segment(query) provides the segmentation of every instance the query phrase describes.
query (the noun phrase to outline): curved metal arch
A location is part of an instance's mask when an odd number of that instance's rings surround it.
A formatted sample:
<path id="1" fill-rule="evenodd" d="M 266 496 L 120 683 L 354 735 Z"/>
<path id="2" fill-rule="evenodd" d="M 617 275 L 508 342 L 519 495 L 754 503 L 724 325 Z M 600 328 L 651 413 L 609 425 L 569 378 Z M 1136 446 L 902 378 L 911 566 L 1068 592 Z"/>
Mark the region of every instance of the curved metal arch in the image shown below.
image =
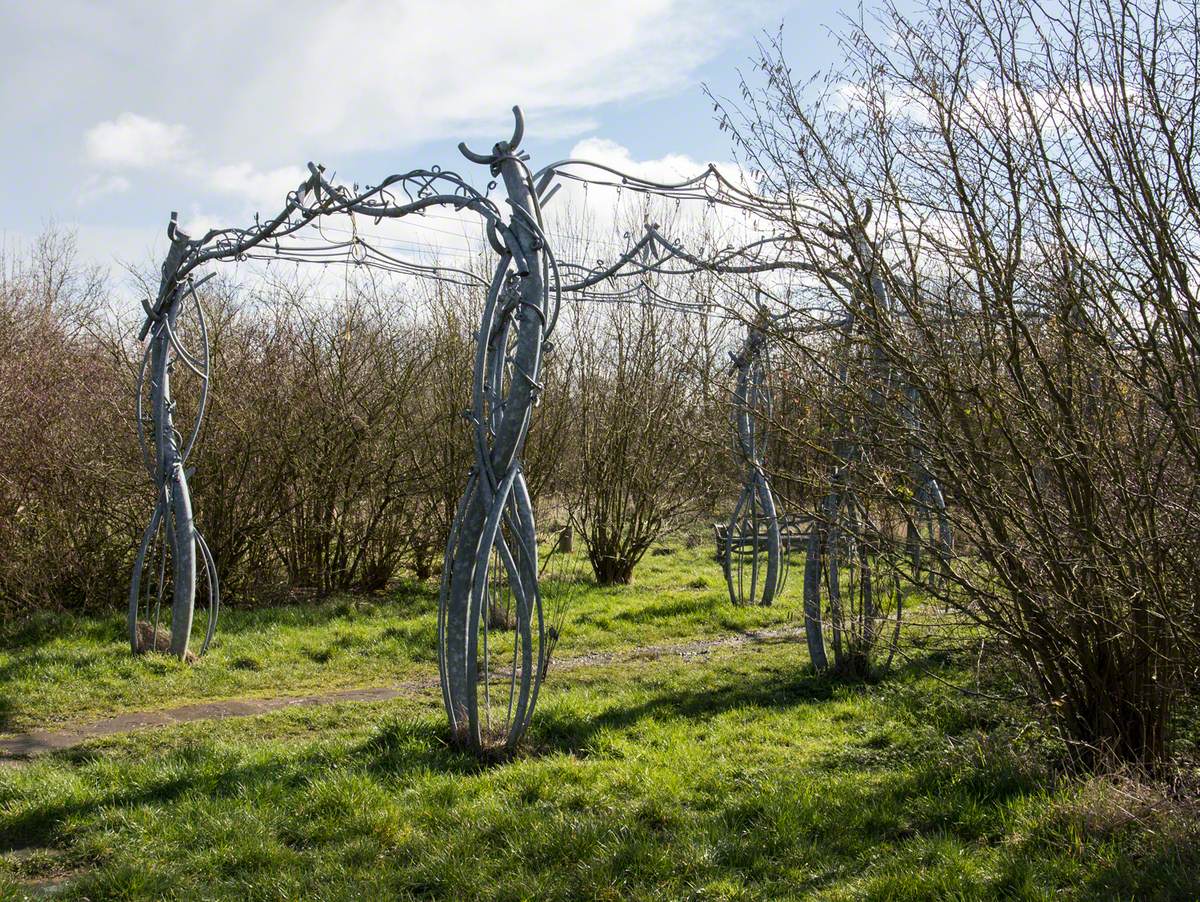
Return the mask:
<path id="1" fill-rule="evenodd" d="M 497 182 L 480 192 L 456 173 L 433 168 L 396 174 L 362 190 L 334 185 L 315 164 L 276 217 L 244 229 L 218 229 L 193 240 L 178 229 L 174 213 L 167 233 L 171 241 L 156 299 L 143 301 L 147 315 L 139 338 L 151 337 L 139 380 L 138 426 L 150 475 L 156 484 L 156 505 L 137 557 L 131 589 L 131 640 L 137 648 L 136 611 L 145 586 L 154 588 L 161 602 L 171 572 L 172 610 L 190 627 L 199 575 L 208 579 L 210 614 L 203 647 L 213 638 L 219 594 L 213 556 L 194 526 L 184 461 L 201 431 L 198 420 L 185 443 L 174 429 L 170 369 L 178 359 L 208 387 L 207 336 L 203 355 L 190 354 L 174 327 L 187 298 L 194 298 L 193 273 L 204 263 L 260 257 L 330 261 L 301 247 L 280 245 L 319 217 L 343 213 L 377 220 L 415 215 L 439 206 L 471 210 L 483 219 L 488 244 L 498 257 L 479 326 L 470 418 L 475 458 L 446 547 L 438 614 L 439 669 L 444 703 L 454 736 L 474 750 L 512 749 L 530 725 L 545 667 L 545 631 L 537 582 L 537 547 L 532 506 L 521 468 L 521 457 L 540 386 L 540 374 L 563 294 L 617 302 L 639 300 L 690 309 L 651 290 L 649 276 L 703 273 L 744 278 L 783 269 L 814 275 L 837 292 L 859 288 L 837 265 L 827 266 L 815 259 L 849 242 L 865 266 L 871 249 L 858 236 L 865 221 L 851 209 L 851 226 L 840 225 L 827 209 L 806 208 L 805 255 L 792 256 L 791 237 L 757 238 L 736 246 L 692 251 L 651 222 L 609 264 L 556 260 L 541 212 L 564 181 L 582 181 L 672 199 L 717 204 L 749 213 L 795 212 L 790 203 L 757 196 L 710 165 L 698 176 L 673 183 L 655 182 L 587 161 L 563 160 L 532 173 L 519 149 L 525 126 L 519 108 L 514 108 L 514 134 L 484 155 L 459 146 L 467 160 L 487 167 L 503 186 L 510 211 L 506 217 L 490 195 Z M 750 521 L 768 521 L 762 601 L 767 602 L 779 591 L 786 564 L 779 547 L 778 515 L 762 461 L 757 416 L 737 414 L 738 454 L 749 463 L 746 485 L 730 526 L 748 510 Z M 821 572 L 837 546 L 815 524 L 805 574 L 806 623 L 814 664 L 827 666 L 821 630 Z M 471 272 L 401 261 L 353 234 L 352 240 L 328 245 L 327 250 L 348 253 L 353 262 L 411 274 L 479 284 Z M 856 501 L 834 472 L 824 518 L 844 540 L 861 520 Z M 510 649 L 498 648 L 487 621 L 491 602 L 503 594 L 516 614 Z M 739 377 L 738 402 L 749 411 L 764 400 L 765 362 L 751 363 Z M 945 525 L 945 501 L 931 475 L 918 489 L 918 501 Z M 844 328 L 854 320 L 818 306 L 812 329 Z M 145 385 L 151 390 L 151 415 L 145 418 L 140 396 Z M 492 704 L 493 685 L 507 686 L 504 703 Z M 186 633 L 177 654 L 187 653 Z M 607 282 L 607 293 L 589 290 Z M 752 572 L 750 598 L 758 592 Z M 148 440 L 143 419 L 153 424 Z"/>

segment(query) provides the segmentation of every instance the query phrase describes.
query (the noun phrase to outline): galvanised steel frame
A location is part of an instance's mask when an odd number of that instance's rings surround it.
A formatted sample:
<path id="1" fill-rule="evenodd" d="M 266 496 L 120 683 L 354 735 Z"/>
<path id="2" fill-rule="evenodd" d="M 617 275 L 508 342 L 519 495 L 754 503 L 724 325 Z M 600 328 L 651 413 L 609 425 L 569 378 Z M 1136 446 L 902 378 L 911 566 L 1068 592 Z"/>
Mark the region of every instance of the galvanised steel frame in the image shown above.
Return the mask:
<path id="1" fill-rule="evenodd" d="M 444 704 L 455 740 L 475 751 L 512 749 L 528 727 L 536 705 L 547 652 L 546 629 L 539 592 L 535 519 L 520 460 L 540 389 L 540 373 L 564 294 L 595 301 L 648 303 L 711 314 L 711 306 L 685 303 L 657 292 L 655 277 L 704 273 L 743 279 L 780 271 L 808 273 L 854 288 L 842 273 L 792 256 L 795 236 L 752 237 L 740 245 L 694 253 L 650 223 L 614 260 L 591 263 L 555 259 L 541 211 L 565 182 L 600 185 L 681 202 L 691 201 L 756 215 L 802 211 L 814 217 L 814 228 L 829 236 L 838 226 L 829 212 L 756 196 L 710 166 L 697 176 L 674 183 L 656 182 L 584 160 L 561 160 L 532 173 L 520 146 L 525 129 L 521 111 L 514 107 L 515 132 L 483 154 L 458 145 L 467 160 L 487 168 L 495 180 L 479 191 L 457 173 L 434 167 L 397 174 L 364 189 L 331 184 L 323 168 L 309 163 L 309 177 L 289 194 L 279 215 L 244 229 L 216 229 L 194 240 L 179 229 L 173 213 L 168 232 L 170 243 L 156 299 L 144 301 L 146 317 L 140 338 L 150 337 L 139 382 L 138 428 L 156 495 L 155 508 L 137 556 L 130 590 L 130 643 L 139 651 L 139 620 L 151 619 L 156 637 L 161 604 L 170 597 L 170 651 L 182 658 L 189 653 L 198 596 L 205 611 L 201 653 L 212 639 L 220 600 L 213 557 L 195 526 L 185 465 L 200 430 L 209 380 L 207 334 L 195 276 L 201 266 L 222 261 L 260 259 L 350 263 L 479 287 L 486 295 L 477 336 L 470 421 L 475 456 L 445 550 L 438 618 L 438 658 Z M 315 248 L 296 240 L 297 233 L 324 216 L 344 215 L 375 220 L 409 218 L 439 207 L 478 214 L 497 260 L 490 281 L 460 269 L 400 259 L 353 231 L 349 239 Z M 740 452 L 749 467 L 747 490 L 730 526 L 766 521 L 766 561 L 760 601 L 767 604 L 780 587 L 781 569 L 777 516 L 762 460 L 762 430 L 767 422 L 763 332 L 753 329 L 738 361 L 739 379 L 735 394 Z M 198 413 L 186 441 L 176 429 L 172 377 L 179 370 L 200 378 Z M 488 604 L 497 592 L 508 593 L 517 618 L 511 637 L 497 643 L 488 633 Z M 811 548 L 805 595 L 806 621 L 815 664 L 824 665 L 820 607 L 808 593 L 814 555 Z M 181 323 L 194 320 L 199 352 L 187 350 Z M 749 600 L 755 599 L 757 583 L 752 573 Z M 922 490 L 933 505 L 941 493 Z M 504 208 L 492 196 L 493 191 L 506 197 Z"/>

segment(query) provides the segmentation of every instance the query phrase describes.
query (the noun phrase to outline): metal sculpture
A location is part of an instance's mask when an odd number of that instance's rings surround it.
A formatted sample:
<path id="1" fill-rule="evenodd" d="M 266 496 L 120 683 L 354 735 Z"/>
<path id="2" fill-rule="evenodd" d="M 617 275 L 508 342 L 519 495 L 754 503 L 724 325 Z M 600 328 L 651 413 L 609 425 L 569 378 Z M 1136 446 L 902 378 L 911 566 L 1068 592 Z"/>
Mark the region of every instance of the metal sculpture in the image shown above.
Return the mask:
<path id="1" fill-rule="evenodd" d="M 758 321 L 748 326 L 746 337 L 739 352 L 731 355 L 737 377 L 733 397 L 734 443 L 736 456 L 745 469 L 744 487 L 724 531 L 723 567 L 731 600 L 734 604 L 769 606 L 783 587 L 787 570 L 777 507 L 766 470 L 766 458 L 772 414 L 770 390 L 767 381 L 769 353 L 763 322 L 766 318 L 764 310 Z"/>
<path id="2" fill-rule="evenodd" d="M 457 174 L 435 168 L 396 175 L 360 191 L 330 184 L 322 168 L 309 163 L 310 177 L 291 193 L 281 214 L 246 229 L 219 229 L 193 240 L 177 228 L 174 215 L 168 232 L 171 242 L 156 303 L 146 303 L 147 321 L 142 333 L 151 335 L 142 380 L 151 388 L 154 455 L 146 452 L 160 495 L 136 561 L 130 595 L 130 636 L 138 651 L 137 622 L 147 586 L 158 601 L 170 594 L 172 617 L 171 652 L 186 656 L 195 604 L 197 548 L 211 589 L 203 651 L 216 628 L 217 586 L 213 557 L 194 525 L 184 463 L 200 431 L 200 417 L 183 447 L 173 427 L 170 371 L 178 358 L 203 377 L 202 409 L 208 386 L 207 346 L 200 361 L 178 342 L 174 329 L 184 305 L 191 302 L 205 327 L 191 274 L 204 263 L 254 258 L 351 263 L 476 286 L 481 281 L 469 271 L 402 260 L 358 235 L 317 248 L 293 240 L 297 232 L 320 217 L 342 214 L 380 219 L 416 215 L 439 205 L 480 215 L 491 247 L 499 257 L 490 283 L 478 332 L 471 420 L 476 456 L 447 547 L 439 612 L 439 661 L 445 705 L 456 738 L 472 748 L 513 747 L 530 723 L 544 666 L 545 633 L 537 582 L 537 548 L 532 508 L 521 470 L 521 454 L 538 392 L 540 364 L 557 317 L 559 286 L 541 221 L 538 191 L 518 149 L 525 124 L 517 107 L 515 133 L 484 156 L 459 146 L 467 159 L 485 166 L 502 181 L 512 212 L 506 221 L 496 203 Z M 516 616 L 511 654 L 488 639 L 487 612 L 494 593 L 509 593 Z M 166 533 L 156 574 L 171 571 L 173 578 L 146 578 L 150 544 L 159 533 Z M 493 688 L 506 685 L 507 695 L 493 707 Z M 141 400 L 137 419 L 142 430 Z"/>
<path id="3" fill-rule="evenodd" d="M 178 230 L 174 214 L 167 230 L 171 248 L 163 265 L 158 296 L 154 304 L 145 303 L 146 318 L 138 338 L 149 337 L 138 378 L 135 417 L 144 463 L 156 489 L 156 504 L 137 552 L 129 595 L 128 628 L 132 651 L 165 650 L 182 659 L 188 657 L 194 620 L 198 567 L 206 589 L 204 595 L 206 615 L 200 654 L 208 648 L 216 627 L 219 608 L 219 583 L 213 556 L 194 523 L 186 463 L 200 433 L 208 395 L 209 379 L 209 350 L 206 320 L 193 280 L 181 280 L 177 272 L 187 251 L 188 237 Z M 180 362 L 201 381 L 195 419 L 185 442 L 176 428 L 172 376 Z M 181 325 L 190 307 L 198 326 L 199 354 L 191 354 L 184 346 Z M 169 639 L 161 634 L 164 600 L 169 598 Z M 149 412 L 144 402 L 149 391 Z"/>
<path id="4" fill-rule="evenodd" d="M 444 706 L 456 741 L 478 752 L 512 750 L 532 721 L 548 652 L 538 577 L 536 523 L 520 462 L 562 296 L 588 301 L 648 303 L 715 316 L 713 308 L 668 297 L 657 289 L 658 278 L 702 273 L 742 281 L 773 273 L 804 274 L 855 292 L 858 287 L 836 259 L 829 267 L 794 252 L 798 236 L 749 234 L 740 244 L 689 250 L 652 222 L 608 263 L 556 259 L 542 211 L 565 183 L 601 186 L 679 203 L 692 202 L 765 219 L 811 214 L 814 247 L 849 234 L 829 211 L 758 196 L 710 166 L 696 177 L 672 183 L 656 182 L 595 163 L 568 158 L 531 173 L 521 146 L 525 120 L 514 106 L 515 132 L 484 155 L 458 145 L 467 160 L 486 167 L 495 180 L 479 191 L 457 173 L 433 167 L 396 174 L 363 189 L 332 184 L 322 167 L 309 163 L 309 176 L 289 195 L 279 215 L 244 229 L 216 229 L 195 240 L 180 231 L 173 216 L 168 232 L 171 242 L 155 303 L 147 302 L 142 337 L 150 336 L 139 384 L 138 425 L 157 502 L 136 560 L 130 594 L 130 636 L 137 651 L 139 618 L 153 608 L 156 637 L 158 609 L 171 596 L 171 652 L 187 656 L 200 576 L 207 613 L 201 652 L 212 639 L 219 603 L 215 558 L 194 525 L 185 464 L 199 434 L 209 381 L 207 338 L 195 272 L 207 263 L 251 259 L 347 264 L 470 286 L 486 292 L 477 334 L 470 422 L 475 459 L 446 545 L 438 612 L 438 659 Z M 764 321 L 752 328 L 736 361 L 737 450 L 747 466 L 747 483 L 728 529 L 729 588 L 734 601 L 767 604 L 778 594 L 786 567 L 778 515 L 764 465 L 767 424 L 770 418 Z M 477 214 L 496 262 L 489 281 L 465 269 L 411 261 L 386 250 L 353 222 L 417 217 L 438 207 Z M 820 591 L 809 584 L 823 572 L 835 574 L 863 548 L 863 514 L 835 471 L 825 519 L 844 526 L 810 542 L 805 578 L 806 625 L 815 664 L 825 666 Z M 171 375 L 179 362 L 200 379 L 198 414 L 186 442 L 175 429 Z M 838 329 L 848 318 L 835 302 L 827 309 L 787 310 L 790 318 L 809 317 L 816 331 Z M 298 233 L 335 214 L 352 218 L 346 240 L 331 240 L 322 228 L 315 244 Z M 511 636 L 498 643 L 489 626 L 489 611 L 498 605 L 516 613 Z M 942 497 L 930 475 L 917 497 L 935 516 Z M 201 351 L 193 354 L 182 339 L 180 322 L 195 320 Z M 149 391 L 149 417 L 143 417 L 143 394 Z M 505 213 L 492 192 L 506 196 Z M 743 566 L 750 568 L 747 592 Z"/>
<path id="5" fill-rule="evenodd" d="M 511 140 L 496 143 L 490 154 L 476 154 L 460 143 L 461 153 L 502 179 L 513 214 L 508 223 L 496 222 L 494 247 L 501 254 L 487 295 L 477 337 L 471 421 L 476 459 L 455 517 L 446 550 L 439 604 L 439 667 L 444 703 L 455 738 L 472 749 L 510 749 L 519 741 L 532 718 L 545 665 L 546 633 L 538 581 L 537 539 L 532 506 L 521 469 L 521 454 L 537 399 L 542 358 L 557 317 L 558 297 L 551 287 L 551 265 L 537 191 L 518 149 L 525 129 L 521 112 L 514 107 L 516 126 Z M 496 594 L 507 593 L 516 617 L 510 648 L 495 648 L 489 637 L 489 610 Z M 493 686 L 500 702 L 493 708 Z"/>
<path id="6" fill-rule="evenodd" d="M 213 554 L 195 526 L 185 465 L 200 433 L 210 383 L 207 328 L 197 289 L 211 276 L 196 280 L 193 273 L 205 263 L 265 257 L 324 262 L 337 255 L 387 270 L 473 284 L 477 279 L 467 271 L 403 261 L 357 237 L 319 249 L 287 240 L 320 216 L 357 213 L 375 218 L 401 217 L 439 206 L 473 210 L 482 217 L 494 237 L 500 222 L 499 208 L 456 174 L 435 169 L 410 171 L 359 191 L 330 185 L 321 168 L 309 163 L 310 177 L 288 196 L 284 209 L 274 218 L 245 229 L 215 229 L 194 240 L 180 229 L 173 213 L 167 232 L 170 242 L 156 299 L 143 301 L 146 317 L 139 338 L 149 338 L 138 382 L 136 421 L 146 465 L 156 488 L 155 507 L 136 556 L 130 588 L 129 637 L 134 652 L 159 648 L 184 659 L 189 656 L 199 580 L 206 585 L 202 597 L 205 613 L 200 654 L 208 648 L 216 628 L 219 605 L 219 585 Z M 176 428 L 172 376 L 180 360 L 200 381 L 196 417 L 185 442 Z M 179 326 L 190 313 L 198 325 L 199 353 L 188 351 Z M 167 598 L 170 621 L 169 640 L 163 641 L 159 629 Z"/>

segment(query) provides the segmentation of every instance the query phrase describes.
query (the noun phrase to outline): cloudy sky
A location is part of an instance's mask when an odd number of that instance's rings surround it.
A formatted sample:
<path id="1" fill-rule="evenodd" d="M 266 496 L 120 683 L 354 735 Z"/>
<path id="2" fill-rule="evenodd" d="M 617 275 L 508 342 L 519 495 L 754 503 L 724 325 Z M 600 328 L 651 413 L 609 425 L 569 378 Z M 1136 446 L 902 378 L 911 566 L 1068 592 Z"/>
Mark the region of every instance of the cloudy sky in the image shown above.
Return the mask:
<path id="1" fill-rule="evenodd" d="M 756 38 L 784 21 L 789 54 L 801 75 L 830 63 L 835 48 L 824 27 L 855 4 L 841 0 L 528 0 L 524 2 L 377 0 L 152 2 L 55 0 L 41 3 L 0 0 L 0 32 L 6 35 L 0 90 L 4 129 L 0 150 L 5 176 L 0 182 L 0 229 L 4 246 L 14 249 L 51 222 L 76 230 L 82 254 L 98 262 L 145 262 L 162 247 L 162 230 L 171 209 L 192 224 L 245 224 L 255 211 L 272 212 L 302 177 L 306 160 L 323 161 L 343 181 L 372 182 L 389 173 L 434 164 L 468 170 L 454 148 L 460 139 L 484 148 L 511 131 L 511 104 L 521 103 L 529 121 L 525 148 L 541 163 L 567 155 L 579 146 L 637 163 L 727 160 L 729 142 L 716 128 L 700 84 L 731 95 Z"/>

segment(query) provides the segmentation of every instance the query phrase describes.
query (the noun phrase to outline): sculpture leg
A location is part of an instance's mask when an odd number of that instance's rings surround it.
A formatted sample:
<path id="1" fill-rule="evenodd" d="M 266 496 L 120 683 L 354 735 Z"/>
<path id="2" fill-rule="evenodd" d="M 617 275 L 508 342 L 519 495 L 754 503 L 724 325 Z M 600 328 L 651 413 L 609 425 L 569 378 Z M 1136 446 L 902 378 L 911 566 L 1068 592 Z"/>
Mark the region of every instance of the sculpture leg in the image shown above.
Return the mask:
<path id="1" fill-rule="evenodd" d="M 520 454 L 527 429 L 544 336 L 537 308 L 521 303 L 528 291 L 541 292 L 532 279 L 506 280 L 507 261 L 503 261 L 494 278 L 478 333 L 473 410 L 476 462 L 457 514 L 446 552 L 439 616 L 439 654 L 444 700 L 453 736 L 459 742 L 476 750 L 495 746 L 514 747 L 528 726 L 536 700 L 545 635 L 537 584 L 537 547 L 533 513 L 520 466 Z M 516 617 L 511 660 L 493 656 L 486 619 L 495 581 L 503 580 L 513 599 Z M 503 717 L 492 717 L 490 685 L 495 674 L 508 667 L 509 700 Z M 497 558 L 503 573 L 493 573 Z M 485 686 L 481 705 L 479 688 Z"/>
<path id="2" fill-rule="evenodd" d="M 172 552 L 174 559 L 174 575 L 172 605 L 171 642 L 170 653 L 182 659 L 187 656 L 194 614 L 196 581 L 196 545 L 193 522 L 191 501 L 186 478 L 181 465 L 177 463 L 174 470 L 170 495 L 170 523 Z"/>
<path id="3" fill-rule="evenodd" d="M 131 582 L 128 630 L 133 651 L 165 650 L 182 659 L 188 656 L 197 595 L 198 557 L 202 559 L 202 573 L 207 584 L 208 622 L 200 652 L 205 652 L 214 634 L 219 603 L 219 592 L 215 564 L 206 544 L 196 531 L 184 459 L 199 432 L 207 387 L 208 369 L 207 332 L 198 301 L 196 305 L 204 351 L 200 360 L 183 351 L 174 334 L 183 293 L 175 286 L 160 317 L 150 322 L 151 335 L 138 381 L 137 423 L 147 470 L 156 487 L 156 507 L 139 546 Z M 202 379 L 201 401 L 187 447 L 181 449 L 174 421 L 175 404 L 171 394 L 171 371 L 177 355 Z M 169 645 L 160 647 L 159 628 L 163 602 L 168 594 L 171 626 Z M 143 612 L 150 625 L 150 634 L 139 638 L 139 623 Z M 143 415 L 144 392 L 150 390 L 150 416 Z"/>
<path id="4" fill-rule="evenodd" d="M 742 591 L 742 571 L 744 552 L 743 545 L 745 517 L 743 512 L 753 504 L 752 491 L 748 486 L 742 492 L 731 516 L 726 530 L 724 567 L 727 586 L 731 602 L 735 605 L 743 604 Z"/>
<path id="5" fill-rule="evenodd" d="M 770 394 L 766 384 L 765 338 L 759 328 L 751 327 L 741 352 L 733 357 L 737 378 L 733 394 L 734 451 L 739 461 L 747 466 L 744 487 L 730 519 L 725 542 L 726 581 L 732 603 L 736 605 L 770 605 L 782 585 L 781 543 L 777 508 L 764 467 L 766 438 L 771 418 Z M 748 557 L 750 568 L 749 589 L 745 585 L 744 572 Z M 762 572 L 762 591 L 759 595 L 760 568 Z M 733 572 L 735 562 L 737 569 L 736 581 Z"/>
<path id="6" fill-rule="evenodd" d="M 544 661 L 545 627 L 537 577 L 536 529 L 531 504 L 521 471 L 514 467 L 504 481 L 492 492 L 475 473 L 471 476 L 448 547 L 439 617 L 439 659 L 444 701 L 452 732 L 459 742 L 474 749 L 501 746 L 512 749 L 528 727 L 536 704 Z M 511 654 L 489 641 L 488 611 L 491 592 L 497 591 L 492 571 L 498 559 L 508 591 L 512 593 L 514 617 Z M 491 685 L 499 683 L 508 686 L 503 714 L 492 710 Z"/>
<path id="7" fill-rule="evenodd" d="M 761 474 L 756 487 L 759 508 L 762 512 L 765 529 L 764 543 L 766 556 L 765 576 L 761 603 L 764 607 L 771 605 L 781 584 L 782 571 L 781 562 L 781 539 L 777 512 L 773 494 L 765 474 Z"/>
<path id="8" fill-rule="evenodd" d="M 821 584 L 825 561 L 824 556 L 828 533 L 831 528 L 831 520 L 827 518 L 824 523 L 818 518 L 812 522 L 808 538 L 804 577 L 804 609 L 806 638 L 811 661 L 818 672 L 825 672 L 829 666 L 824 641 Z M 836 509 L 836 497 L 832 496 L 824 504 L 827 515 L 831 505 Z"/>

